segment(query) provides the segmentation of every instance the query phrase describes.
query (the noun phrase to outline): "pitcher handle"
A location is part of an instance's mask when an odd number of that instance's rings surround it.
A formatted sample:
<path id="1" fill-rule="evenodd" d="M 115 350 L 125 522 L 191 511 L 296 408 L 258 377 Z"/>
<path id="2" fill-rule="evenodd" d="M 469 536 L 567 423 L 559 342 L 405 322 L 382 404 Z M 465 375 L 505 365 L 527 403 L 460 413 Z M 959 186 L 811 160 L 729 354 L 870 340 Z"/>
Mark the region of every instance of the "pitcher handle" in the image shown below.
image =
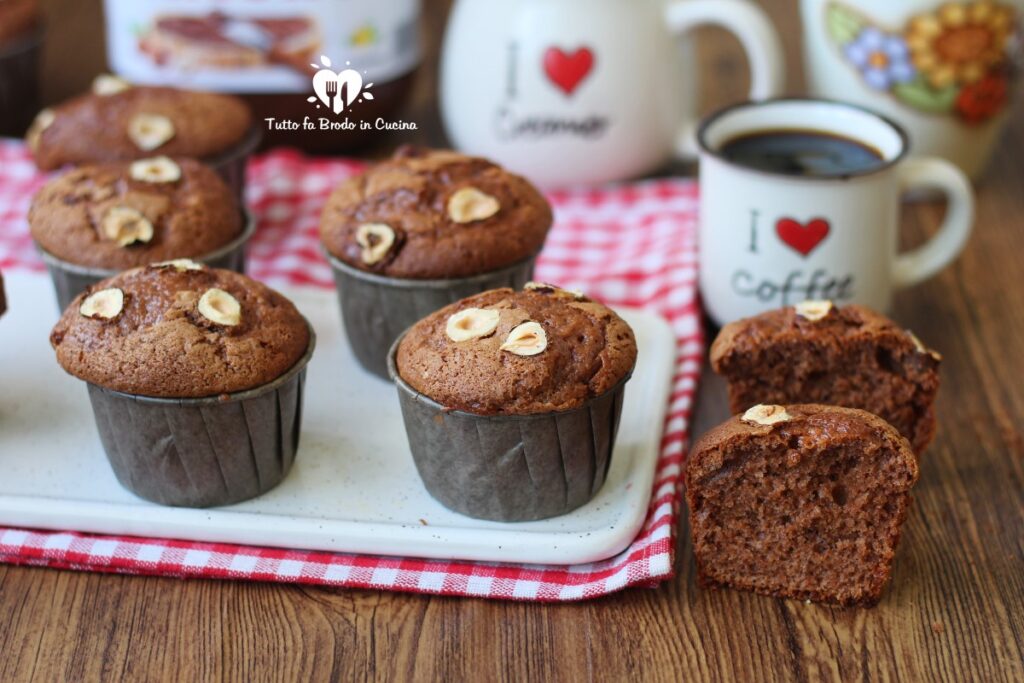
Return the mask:
<path id="1" fill-rule="evenodd" d="M 785 59 L 780 40 L 768 16 L 756 5 L 746 0 L 676 0 L 666 6 L 666 20 L 671 32 L 678 37 L 701 25 L 717 25 L 733 33 L 739 40 L 746 53 L 751 74 L 751 84 L 748 97 L 752 100 L 760 100 L 780 95 L 784 86 L 785 72 Z M 684 121 L 676 145 L 676 155 L 681 158 L 691 159 L 697 156 L 696 131 L 697 121 Z"/>

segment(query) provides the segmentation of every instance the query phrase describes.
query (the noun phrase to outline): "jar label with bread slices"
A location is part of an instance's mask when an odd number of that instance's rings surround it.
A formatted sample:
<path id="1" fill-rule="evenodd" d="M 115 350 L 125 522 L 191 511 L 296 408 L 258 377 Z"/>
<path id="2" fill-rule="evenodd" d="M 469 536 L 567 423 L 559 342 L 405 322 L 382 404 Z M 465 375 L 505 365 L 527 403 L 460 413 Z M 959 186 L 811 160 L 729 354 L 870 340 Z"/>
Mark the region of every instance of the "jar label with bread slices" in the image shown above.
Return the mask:
<path id="1" fill-rule="evenodd" d="M 236 93 L 279 93 L 308 91 L 315 64 L 321 55 L 329 55 L 335 64 L 356 67 L 368 82 L 393 80 L 412 71 L 420 59 L 418 24 L 421 0 L 294 0 L 283 4 L 244 0 L 105 0 L 108 59 L 114 72 L 134 83 L 167 85 Z"/>

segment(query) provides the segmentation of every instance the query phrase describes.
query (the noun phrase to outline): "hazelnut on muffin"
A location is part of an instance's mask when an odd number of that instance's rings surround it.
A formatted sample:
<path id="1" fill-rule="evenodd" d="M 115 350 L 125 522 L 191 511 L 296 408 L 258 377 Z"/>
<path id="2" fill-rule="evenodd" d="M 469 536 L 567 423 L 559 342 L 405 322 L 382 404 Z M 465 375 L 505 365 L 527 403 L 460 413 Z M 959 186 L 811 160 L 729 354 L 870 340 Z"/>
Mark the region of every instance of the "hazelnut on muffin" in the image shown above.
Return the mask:
<path id="1" fill-rule="evenodd" d="M 177 258 L 193 258 L 215 266 L 244 271 L 244 245 L 252 231 L 227 185 L 208 167 L 195 160 L 160 156 L 136 161 L 89 165 L 73 169 L 47 183 L 33 199 L 28 218 L 32 235 L 51 273 L 61 310 L 85 288 L 124 269 Z"/>
<path id="2" fill-rule="evenodd" d="M 535 259 L 552 224 L 552 210 L 542 194 L 527 181 L 486 160 L 449 151 L 401 148 L 393 157 L 342 183 L 330 196 L 321 218 L 321 239 L 335 274 L 347 336 L 362 366 L 386 378 L 386 354 L 393 341 L 410 325 L 441 307 L 475 293 L 501 287 L 521 287 L 532 278 Z"/>
<path id="3" fill-rule="evenodd" d="M 524 291 L 505 289 L 484 292 L 443 308 L 414 325 L 395 345 L 391 353 L 391 372 L 398 388 L 409 444 L 418 470 L 428 492 L 446 507 L 469 516 L 499 521 L 529 521 L 565 514 L 593 499 L 605 481 L 622 407 L 624 386 L 637 362 L 636 338 L 627 323 L 609 309 L 582 296 L 550 285 L 530 283 Z"/>
<path id="4" fill-rule="evenodd" d="M 531 283 L 521 292 L 505 289 L 488 291 L 442 309 L 413 326 L 398 345 L 396 361 L 398 375 L 414 389 L 448 408 L 484 415 L 523 415 L 571 410 L 608 391 L 630 373 L 636 361 L 637 349 L 632 329 L 615 312 L 576 293 L 539 283 Z"/>
<path id="5" fill-rule="evenodd" d="M 728 587 L 782 597 L 844 605 L 871 605 L 878 601 L 890 576 L 901 529 L 911 502 L 910 491 L 918 477 L 918 462 L 906 439 L 884 420 L 863 410 L 820 405 L 758 405 L 710 430 L 699 440 L 686 460 L 686 491 L 698 576 L 703 586 Z"/>
<path id="6" fill-rule="evenodd" d="M 807 301 L 792 307 L 778 309 L 725 325 L 712 345 L 710 355 L 713 371 L 728 378 L 731 410 L 737 414 L 756 404 L 817 403 L 864 409 L 885 419 L 909 440 L 919 455 L 933 439 L 936 426 L 933 404 L 939 389 L 940 354 L 926 348 L 917 337 L 881 314 L 859 305 L 838 306 L 829 301 Z"/>
<path id="7" fill-rule="evenodd" d="M 252 127 L 252 117 L 248 106 L 240 99 L 233 96 L 163 87 L 133 86 L 115 76 L 100 76 L 94 82 L 92 91 L 40 112 L 26 137 L 40 170 L 53 170 L 65 165 L 141 159 L 158 155 L 195 158 L 209 161 L 229 153 L 241 144 Z"/>
<path id="8" fill-rule="evenodd" d="M 287 475 L 298 449 L 305 370 L 315 344 L 312 330 L 293 304 L 280 294 L 240 274 L 181 259 L 129 270 L 89 288 L 73 301 L 51 333 L 51 343 L 64 370 L 87 383 L 101 441 L 119 482 L 140 497 L 162 504 L 197 507 L 228 504 L 254 497 L 276 486 Z"/>
<path id="9" fill-rule="evenodd" d="M 444 150 L 402 149 L 393 157 L 348 180 L 332 193 L 324 209 L 321 225 L 322 240 L 329 253 L 353 267 L 396 278 L 425 279 L 451 279 L 493 271 L 534 256 L 542 246 L 552 222 L 552 212 L 545 198 L 527 181 L 486 160 Z"/>
<path id="10" fill-rule="evenodd" d="M 127 394 L 154 397 L 196 398 L 241 392 L 268 383 L 292 367 L 306 351 L 310 338 L 308 325 L 290 301 L 261 283 L 231 271 L 209 268 L 184 259 L 133 269 L 103 281 L 78 296 L 55 327 L 50 338 L 60 364 L 69 373 L 87 382 Z"/>
<path id="11" fill-rule="evenodd" d="M 121 270 L 154 262 L 186 257 L 199 257 L 214 251 L 240 236 L 244 227 L 242 214 L 235 198 L 225 184 L 212 170 L 195 160 L 159 156 L 134 162 L 111 163 L 78 167 L 48 182 L 34 197 L 28 218 L 32 236 L 40 247 L 57 258 L 83 266 L 115 270 Z"/>

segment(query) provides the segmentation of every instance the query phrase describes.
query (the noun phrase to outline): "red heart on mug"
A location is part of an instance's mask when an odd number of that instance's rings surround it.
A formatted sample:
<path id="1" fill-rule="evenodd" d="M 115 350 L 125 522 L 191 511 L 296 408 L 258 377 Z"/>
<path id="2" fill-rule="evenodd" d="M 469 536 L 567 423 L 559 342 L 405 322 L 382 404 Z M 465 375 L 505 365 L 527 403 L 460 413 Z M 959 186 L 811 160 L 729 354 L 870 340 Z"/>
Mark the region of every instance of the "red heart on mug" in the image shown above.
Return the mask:
<path id="1" fill-rule="evenodd" d="M 830 223 L 824 218 L 815 218 L 804 224 L 790 218 L 780 218 L 776 224 L 776 231 L 780 239 L 790 247 L 805 257 L 811 253 L 828 235 L 830 231 Z"/>
<path id="2" fill-rule="evenodd" d="M 594 55 L 588 47 L 580 47 L 570 54 L 557 47 L 548 47 L 543 56 L 543 65 L 545 73 L 552 82 L 567 95 L 571 95 L 574 91 L 590 72 L 594 63 Z"/>

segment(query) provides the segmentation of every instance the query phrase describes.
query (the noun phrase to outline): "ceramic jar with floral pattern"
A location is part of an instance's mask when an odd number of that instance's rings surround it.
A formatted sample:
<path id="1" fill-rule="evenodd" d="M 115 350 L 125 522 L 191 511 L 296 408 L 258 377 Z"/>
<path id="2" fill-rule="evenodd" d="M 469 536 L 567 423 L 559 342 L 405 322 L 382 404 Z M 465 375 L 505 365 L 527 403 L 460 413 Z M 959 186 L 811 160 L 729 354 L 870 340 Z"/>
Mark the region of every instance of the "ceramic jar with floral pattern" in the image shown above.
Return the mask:
<path id="1" fill-rule="evenodd" d="M 941 156 L 959 165 L 970 176 L 977 177 L 988 161 L 1011 109 L 1017 73 L 1021 66 L 1021 20 L 1024 15 L 1024 0 L 802 0 L 807 75 L 811 91 L 817 96 L 857 103 L 878 111 L 901 123 L 910 132 L 914 154 Z"/>

